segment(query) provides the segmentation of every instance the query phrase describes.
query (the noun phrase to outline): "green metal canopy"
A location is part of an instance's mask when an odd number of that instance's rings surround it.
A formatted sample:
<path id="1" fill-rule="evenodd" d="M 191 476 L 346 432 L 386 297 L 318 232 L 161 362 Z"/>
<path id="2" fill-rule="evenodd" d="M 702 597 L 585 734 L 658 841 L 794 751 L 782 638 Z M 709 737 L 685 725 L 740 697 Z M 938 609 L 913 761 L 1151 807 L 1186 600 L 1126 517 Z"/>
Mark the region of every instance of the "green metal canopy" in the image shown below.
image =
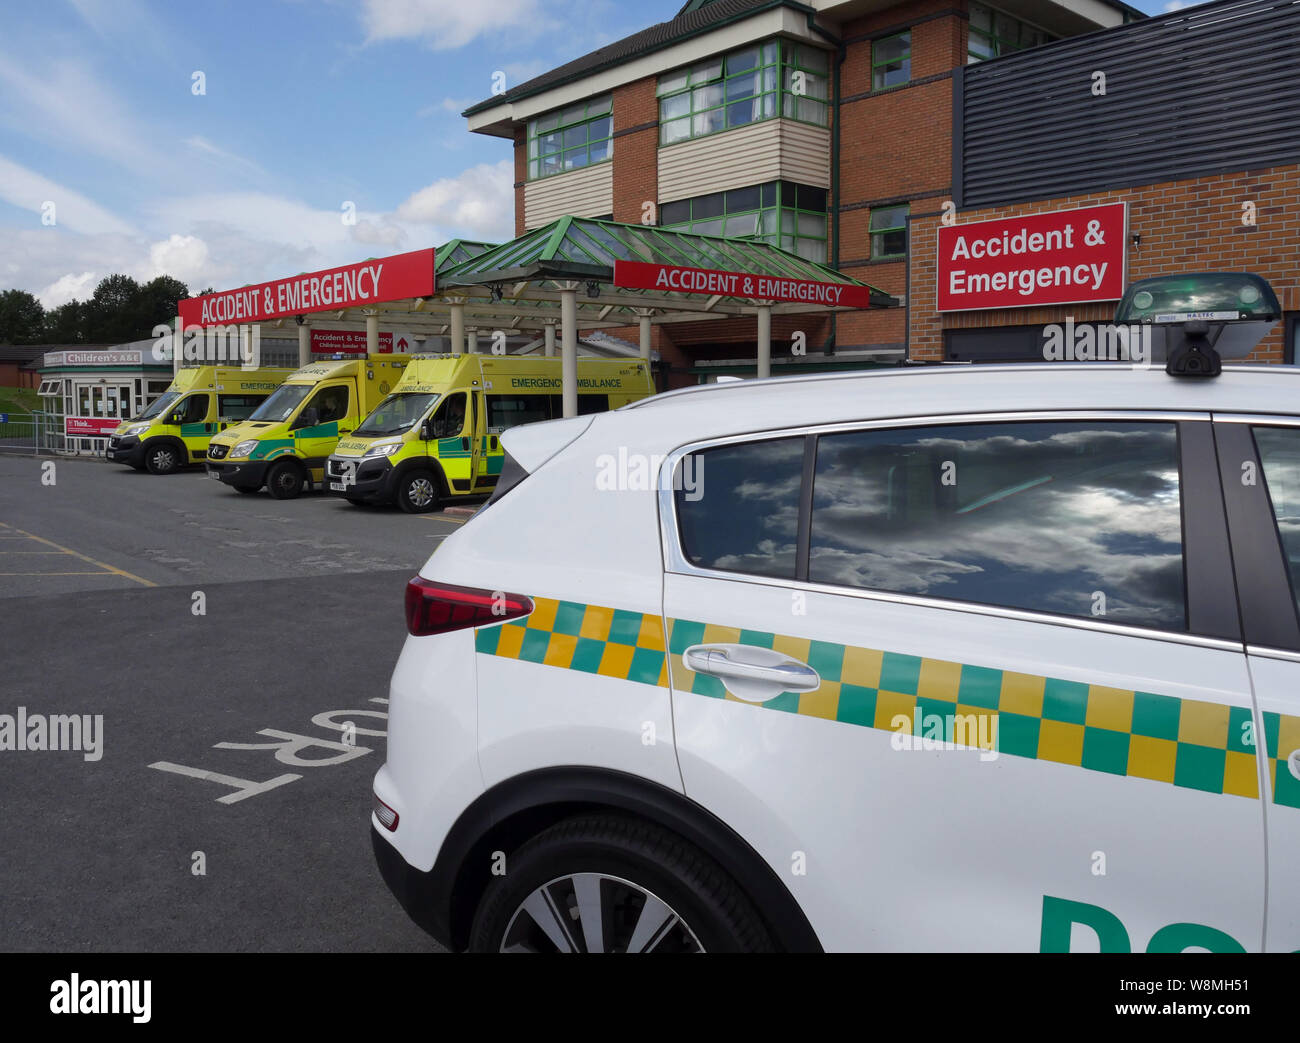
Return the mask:
<path id="1" fill-rule="evenodd" d="M 729 238 L 666 230 L 656 227 L 566 216 L 506 243 L 490 248 L 444 271 L 439 264 L 439 292 L 455 292 L 456 287 L 497 286 L 507 283 L 555 283 L 563 281 L 588 282 L 590 298 L 594 284 L 613 283 L 615 261 L 632 261 L 710 270 L 747 276 L 765 276 L 868 288 L 872 307 L 896 307 L 897 301 L 885 292 L 757 239 Z M 643 306 L 667 307 L 690 298 L 692 294 L 661 290 L 651 291 L 620 287 L 600 291 L 602 297 L 629 295 Z M 813 309 L 781 305 L 780 311 Z"/>
<path id="2" fill-rule="evenodd" d="M 482 254 L 487 251 L 496 248 L 498 244 L 479 241 L 467 240 L 457 238 L 435 248 L 435 271 L 438 276 L 456 266 Z"/>

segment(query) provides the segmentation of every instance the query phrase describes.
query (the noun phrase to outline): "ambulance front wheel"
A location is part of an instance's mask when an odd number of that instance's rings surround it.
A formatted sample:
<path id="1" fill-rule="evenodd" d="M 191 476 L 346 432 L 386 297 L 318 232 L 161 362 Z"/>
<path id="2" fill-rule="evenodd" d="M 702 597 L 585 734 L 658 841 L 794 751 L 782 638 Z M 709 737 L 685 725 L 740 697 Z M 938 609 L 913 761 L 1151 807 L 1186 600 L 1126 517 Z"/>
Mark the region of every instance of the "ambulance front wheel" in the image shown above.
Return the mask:
<path id="1" fill-rule="evenodd" d="M 293 499 L 301 494 L 304 484 L 304 477 L 302 469 L 296 462 L 282 461 L 272 466 L 266 477 L 267 490 L 274 499 Z"/>
<path id="2" fill-rule="evenodd" d="M 144 452 L 144 464 L 149 473 L 156 475 L 163 475 L 170 474 L 180 469 L 184 462 L 184 458 L 175 444 L 168 441 L 161 440 L 147 445 Z"/>
<path id="3" fill-rule="evenodd" d="M 440 490 L 438 480 L 431 472 L 423 470 L 412 470 L 399 478 L 396 493 L 396 501 L 402 510 L 409 513 L 425 513 L 438 509 L 440 500 Z"/>

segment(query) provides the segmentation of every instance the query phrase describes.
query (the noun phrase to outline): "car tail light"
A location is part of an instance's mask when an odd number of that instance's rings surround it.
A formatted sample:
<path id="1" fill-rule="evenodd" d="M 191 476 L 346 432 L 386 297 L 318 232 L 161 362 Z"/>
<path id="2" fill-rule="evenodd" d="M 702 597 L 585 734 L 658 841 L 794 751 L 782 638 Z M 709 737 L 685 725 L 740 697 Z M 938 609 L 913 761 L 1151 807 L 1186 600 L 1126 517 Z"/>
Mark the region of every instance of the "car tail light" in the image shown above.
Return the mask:
<path id="1" fill-rule="evenodd" d="M 406 620 L 409 633 L 415 636 L 423 636 L 500 623 L 532 614 L 535 606 L 529 597 L 496 590 L 461 586 L 435 582 L 416 576 L 407 585 L 405 599 Z"/>
<path id="2" fill-rule="evenodd" d="M 399 819 L 398 813 L 372 793 L 373 806 L 372 810 L 380 824 L 390 831 L 396 831 Z"/>

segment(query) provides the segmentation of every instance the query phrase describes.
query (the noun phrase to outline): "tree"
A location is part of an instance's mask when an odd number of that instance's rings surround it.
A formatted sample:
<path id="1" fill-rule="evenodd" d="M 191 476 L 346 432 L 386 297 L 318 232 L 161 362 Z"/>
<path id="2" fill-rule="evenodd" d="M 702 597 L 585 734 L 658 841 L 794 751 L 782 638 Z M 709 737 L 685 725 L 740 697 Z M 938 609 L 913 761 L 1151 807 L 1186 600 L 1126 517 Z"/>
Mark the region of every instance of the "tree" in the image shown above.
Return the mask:
<path id="1" fill-rule="evenodd" d="M 87 328 L 87 304 L 74 298 L 66 303 L 47 312 L 45 317 L 44 342 L 52 344 L 73 344 L 88 343 Z"/>
<path id="2" fill-rule="evenodd" d="M 129 339 L 141 339 L 152 335 L 154 326 L 168 323 L 176 317 L 178 302 L 190 295 L 186 284 L 170 276 L 162 275 L 141 286 L 135 317 L 136 326 L 139 332 Z"/>
<path id="3" fill-rule="evenodd" d="M 11 289 L 0 293 L 0 343 L 16 345 L 42 343 L 46 314 L 43 305 L 33 294 L 23 290 Z"/>
<path id="4" fill-rule="evenodd" d="M 142 287 L 133 279 L 123 274 L 112 274 L 100 281 L 87 305 L 89 312 L 89 329 L 85 331 L 89 341 L 123 342 L 148 336 L 150 331 L 138 332 L 138 307 Z"/>

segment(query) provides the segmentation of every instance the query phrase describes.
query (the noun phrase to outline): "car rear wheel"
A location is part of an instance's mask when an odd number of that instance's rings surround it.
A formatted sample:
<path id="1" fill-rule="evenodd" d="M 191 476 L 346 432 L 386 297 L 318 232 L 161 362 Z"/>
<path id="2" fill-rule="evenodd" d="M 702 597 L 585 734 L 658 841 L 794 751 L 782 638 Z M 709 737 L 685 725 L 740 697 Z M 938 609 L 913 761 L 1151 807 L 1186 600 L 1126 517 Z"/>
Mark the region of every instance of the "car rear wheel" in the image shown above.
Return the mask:
<path id="1" fill-rule="evenodd" d="M 303 490 L 304 479 L 301 467 L 292 462 L 284 461 L 272 466 L 266 477 L 266 486 L 271 496 L 277 499 L 290 499 L 298 497 Z"/>
<path id="2" fill-rule="evenodd" d="M 469 949 L 482 952 L 636 952 L 769 951 L 774 947 L 764 924 L 745 894 L 715 861 L 677 836 L 652 825 L 616 815 L 588 815 L 567 820 L 548 829 L 508 856 L 503 874 L 494 878 L 482 897 L 471 932 Z"/>
<path id="3" fill-rule="evenodd" d="M 403 511 L 410 513 L 425 513 L 438 509 L 440 501 L 440 492 L 438 480 L 431 472 L 424 470 L 413 470 L 399 478 L 396 494 L 397 503 Z"/>
<path id="4" fill-rule="evenodd" d="M 178 470 L 182 466 L 183 458 L 176 446 L 167 442 L 160 442 L 150 445 L 145 451 L 145 466 L 149 473 L 156 475 L 163 475 L 170 474 Z"/>

